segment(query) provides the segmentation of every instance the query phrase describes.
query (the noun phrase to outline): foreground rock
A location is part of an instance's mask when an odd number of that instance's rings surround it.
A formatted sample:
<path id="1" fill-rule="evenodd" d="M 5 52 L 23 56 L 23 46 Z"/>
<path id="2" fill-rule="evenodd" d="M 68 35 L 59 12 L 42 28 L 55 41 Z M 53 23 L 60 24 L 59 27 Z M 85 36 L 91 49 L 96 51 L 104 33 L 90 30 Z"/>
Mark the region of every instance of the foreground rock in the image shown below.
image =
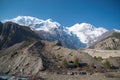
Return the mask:
<path id="1" fill-rule="evenodd" d="M 0 53 L 1 54 L 0 61 L 0 73 L 7 74 L 7 73 L 19 75 L 29 75 L 36 74 L 40 71 L 43 70 L 43 64 L 42 59 L 38 56 L 33 54 L 28 51 L 28 48 L 32 46 L 33 44 L 34 46 L 34 43 L 28 46 L 23 48 L 24 49 L 18 49 L 17 47 L 25 43 L 23 42 L 24 43 L 20 43 L 13 46 L 9 48 L 8 48 Z"/>

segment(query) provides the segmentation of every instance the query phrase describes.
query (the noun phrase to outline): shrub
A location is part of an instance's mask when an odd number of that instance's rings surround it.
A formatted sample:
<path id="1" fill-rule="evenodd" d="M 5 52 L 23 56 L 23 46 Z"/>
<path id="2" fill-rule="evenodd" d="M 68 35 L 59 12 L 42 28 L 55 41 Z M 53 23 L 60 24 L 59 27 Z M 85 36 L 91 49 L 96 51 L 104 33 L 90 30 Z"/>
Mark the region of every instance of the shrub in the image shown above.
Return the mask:
<path id="1" fill-rule="evenodd" d="M 103 58 L 99 56 L 99 57 L 94 56 L 95 61 L 96 60 L 101 60 L 99 61 L 103 60 Z"/>
<path id="2" fill-rule="evenodd" d="M 98 59 L 99 60 L 103 60 L 103 58 L 99 56 Z"/>
<path id="3" fill-rule="evenodd" d="M 97 60 L 97 58 L 98 57 L 94 56 L 94 59 Z"/>
<path id="4" fill-rule="evenodd" d="M 73 66 L 79 67 L 79 61 L 77 57 L 75 57 L 74 60 L 73 64 L 75 65 Z"/>
<path id="5" fill-rule="evenodd" d="M 110 65 L 111 67 L 109 60 L 108 62 L 107 60 L 103 63 L 106 68 L 110 68 Z"/>
<path id="6" fill-rule="evenodd" d="M 66 59 L 63 59 L 61 63 L 62 67 L 67 68 L 68 67 L 68 63 Z"/>

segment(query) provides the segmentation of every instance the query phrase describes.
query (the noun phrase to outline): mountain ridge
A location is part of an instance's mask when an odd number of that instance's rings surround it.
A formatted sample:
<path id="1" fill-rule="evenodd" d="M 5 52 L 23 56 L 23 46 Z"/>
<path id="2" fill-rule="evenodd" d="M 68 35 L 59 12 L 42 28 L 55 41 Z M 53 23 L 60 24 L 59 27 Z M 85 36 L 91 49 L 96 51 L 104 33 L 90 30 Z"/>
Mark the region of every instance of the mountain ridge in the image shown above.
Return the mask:
<path id="1" fill-rule="evenodd" d="M 28 39 L 32 40 L 36 39 L 40 39 L 39 35 L 38 37 L 37 34 L 35 32 L 31 31 L 29 27 L 25 26 L 21 26 L 15 23 L 11 22 L 8 22 L 4 23 L 0 23 L 0 49 L 5 48 L 6 48 L 13 45 L 13 44 L 18 43 L 25 40 L 30 40 Z"/>
<path id="2" fill-rule="evenodd" d="M 101 39 L 97 41 L 99 42 L 97 42 L 90 47 L 96 49 L 110 50 L 120 50 L 120 32 L 113 30 L 110 31 L 105 33 L 104 32 L 103 36 L 101 36 L 98 38 Z M 110 35 L 107 35 L 108 34 Z"/>
<path id="3" fill-rule="evenodd" d="M 110 30 L 108 30 L 102 27 L 98 27 L 98 28 L 88 23 L 77 23 L 74 25 L 70 27 L 65 27 L 63 26 L 59 23 L 50 19 L 44 20 L 29 16 L 18 16 L 18 17 L 11 19 L 4 20 L 4 22 L 9 21 L 14 22 L 19 24 L 28 26 L 34 31 L 38 34 L 39 34 L 39 36 L 46 40 L 50 41 L 54 41 L 56 40 L 60 42 L 63 46 L 75 49 L 85 48 L 90 46 L 95 42 L 98 40 L 99 36 L 100 36 L 106 32 Z M 70 39 L 72 40 L 67 40 Z M 67 38 L 69 39 L 66 39 Z M 74 44 L 71 44 L 72 43 Z M 75 47 L 72 47 L 73 46 Z"/>

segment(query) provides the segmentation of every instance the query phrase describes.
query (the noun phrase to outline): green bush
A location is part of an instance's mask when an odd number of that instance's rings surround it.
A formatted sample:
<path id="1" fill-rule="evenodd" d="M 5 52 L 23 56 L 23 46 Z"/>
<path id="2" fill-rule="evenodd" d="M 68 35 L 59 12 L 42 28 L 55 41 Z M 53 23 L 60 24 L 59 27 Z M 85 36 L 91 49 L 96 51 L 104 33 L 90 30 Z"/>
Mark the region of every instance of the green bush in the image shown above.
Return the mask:
<path id="1" fill-rule="evenodd" d="M 61 64 L 63 68 L 67 68 L 68 67 L 68 63 L 66 59 L 63 59 L 61 63 Z"/>
<path id="2" fill-rule="evenodd" d="M 106 68 L 110 68 L 111 65 L 109 61 L 107 61 L 107 60 L 103 63 Z"/>
<path id="3" fill-rule="evenodd" d="M 95 58 L 93 59 L 98 60 L 96 56 L 93 57 Z"/>
<path id="4" fill-rule="evenodd" d="M 101 60 L 99 61 L 103 60 L 103 58 L 99 56 L 99 57 L 94 56 L 95 61 L 96 60 Z"/>

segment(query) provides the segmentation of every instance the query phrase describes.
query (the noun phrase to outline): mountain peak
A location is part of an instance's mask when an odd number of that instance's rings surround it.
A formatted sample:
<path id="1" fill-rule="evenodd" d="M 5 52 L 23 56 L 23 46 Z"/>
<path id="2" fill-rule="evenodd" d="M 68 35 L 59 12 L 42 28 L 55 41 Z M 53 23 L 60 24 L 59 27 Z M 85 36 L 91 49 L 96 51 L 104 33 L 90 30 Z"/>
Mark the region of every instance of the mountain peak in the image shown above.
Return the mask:
<path id="1" fill-rule="evenodd" d="M 5 20 L 6 21 L 10 21 L 14 22 L 19 23 L 22 25 L 24 24 L 25 25 L 24 23 L 22 22 L 25 21 L 27 22 L 25 23 L 35 22 L 39 22 L 44 21 L 37 18 L 29 16 L 17 16 L 16 18 Z M 26 24 L 26 25 L 26 26 L 28 25 Z"/>
<path id="2" fill-rule="evenodd" d="M 94 26 L 88 23 L 80 23 L 81 26 L 87 27 L 91 28 L 90 27 L 92 28 Z"/>
<path id="3" fill-rule="evenodd" d="M 50 31 L 55 29 L 56 28 L 60 27 L 60 24 L 57 22 L 51 20 L 53 19 L 49 19 L 45 20 L 39 19 L 35 17 L 27 16 L 18 16 L 15 18 L 6 20 L 3 22 L 9 21 L 17 23 L 21 25 L 23 25 L 31 27 L 32 30 L 36 30 L 40 31 L 38 30 Z"/>
<path id="4" fill-rule="evenodd" d="M 90 30 L 94 29 L 94 26 L 88 23 L 79 23 L 81 24 L 78 23 L 74 25 L 69 28 L 70 31 L 81 31 L 86 30 Z"/>
<path id="5" fill-rule="evenodd" d="M 68 30 L 75 34 L 79 37 L 80 41 L 84 43 L 90 44 L 96 41 L 98 36 L 99 36 L 106 32 L 107 30 L 105 28 L 99 27 L 97 28 L 92 25 L 88 23 L 84 23 L 78 24 L 78 23 L 72 26 L 73 27 L 68 27 Z"/>

